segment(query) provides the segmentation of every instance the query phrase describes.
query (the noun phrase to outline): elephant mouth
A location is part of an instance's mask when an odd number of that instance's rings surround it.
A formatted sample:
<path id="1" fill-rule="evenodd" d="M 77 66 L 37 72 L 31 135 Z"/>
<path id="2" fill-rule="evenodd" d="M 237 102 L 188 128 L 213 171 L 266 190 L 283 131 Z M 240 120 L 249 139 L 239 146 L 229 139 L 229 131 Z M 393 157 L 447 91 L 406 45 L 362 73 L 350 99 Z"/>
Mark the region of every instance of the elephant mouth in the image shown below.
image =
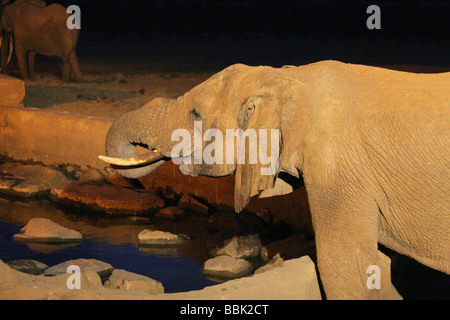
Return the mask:
<path id="1" fill-rule="evenodd" d="M 111 157 L 100 155 L 99 159 L 103 161 L 116 166 L 125 167 L 132 167 L 145 165 L 154 163 L 165 158 L 160 152 L 156 150 L 152 150 L 151 152 L 133 157 L 125 158 L 119 158 Z"/>

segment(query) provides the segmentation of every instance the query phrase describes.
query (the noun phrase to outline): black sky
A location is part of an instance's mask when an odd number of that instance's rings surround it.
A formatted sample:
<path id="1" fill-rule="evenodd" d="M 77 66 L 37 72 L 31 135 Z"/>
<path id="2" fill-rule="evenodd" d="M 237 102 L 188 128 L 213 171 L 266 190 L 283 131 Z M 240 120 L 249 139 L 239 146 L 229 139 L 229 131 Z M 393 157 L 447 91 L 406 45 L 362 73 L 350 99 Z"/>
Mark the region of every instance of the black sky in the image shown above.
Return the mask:
<path id="1" fill-rule="evenodd" d="M 275 0 L 130 0 L 47 0 L 48 3 L 56 2 L 66 5 L 77 4 L 81 10 L 81 36 L 79 44 L 80 54 L 89 55 L 92 50 L 86 46 L 96 43 L 103 48 L 102 54 L 127 53 L 121 46 L 107 47 L 107 41 L 122 41 L 131 53 L 142 56 L 148 53 L 154 57 L 166 54 L 155 52 L 155 45 L 167 46 L 166 39 L 174 39 L 170 44 L 174 51 L 187 50 L 189 54 L 199 56 L 203 50 L 205 56 L 198 63 L 212 63 L 216 59 L 222 59 L 217 68 L 236 62 L 276 65 L 300 64 L 323 59 L 337 59 L 350 62 L 376 64 L 407 64 L 450 65 L 450 1 L 347 1 L 317 0 L 313 1 Z M 366 10 L 370 4 L 377 4 L 381 10 L 381 30 L 369 30 L 366 26 L 367 15 Z M 201 41 L 200 53 L 189 53 L 190 46 L 197 45 Z M 104 37 L 104 43 L 94 41 Z M 155 44 L 155 39 L 163 40 Z M 233 48 L 226 43 L 232 43 Z"/>

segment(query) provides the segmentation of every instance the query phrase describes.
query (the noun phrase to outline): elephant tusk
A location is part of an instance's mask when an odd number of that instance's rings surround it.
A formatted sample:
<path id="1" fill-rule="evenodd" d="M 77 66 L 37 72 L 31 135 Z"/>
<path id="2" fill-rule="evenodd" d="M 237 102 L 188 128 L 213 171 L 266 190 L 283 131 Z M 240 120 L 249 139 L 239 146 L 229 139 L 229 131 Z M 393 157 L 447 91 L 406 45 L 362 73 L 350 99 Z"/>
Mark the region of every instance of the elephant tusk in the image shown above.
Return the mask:
<path id="1" fill-rule="evenodd" d="M 155 162 L 165 157 L 162 154 L 157 151 L 152 151 L 152 152 L 141 155 L 135 157 L 127 158 L 116 158 L 99 155 L 99 159 L 108 163 L 119 166 L 134 166 L 146 164 Z"/>

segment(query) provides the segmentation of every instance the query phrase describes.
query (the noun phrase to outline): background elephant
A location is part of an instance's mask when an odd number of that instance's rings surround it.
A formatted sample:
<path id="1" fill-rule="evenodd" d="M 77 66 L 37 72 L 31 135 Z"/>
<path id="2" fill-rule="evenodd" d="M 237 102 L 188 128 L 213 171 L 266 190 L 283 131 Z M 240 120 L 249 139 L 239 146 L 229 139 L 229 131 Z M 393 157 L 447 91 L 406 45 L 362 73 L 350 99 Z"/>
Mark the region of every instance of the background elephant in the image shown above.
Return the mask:
<path id="1" fill-rule="evenodd" d="M 215 75 L 174 101 L 158 107 L 145 107 L 125 114 L 116 121 L 109 130 L 106 141 L 107 157 L 101 158 L 114 164 L 121 175 L 129 177 L 141 177 L 171 157 L 171 150 L 180 142 L 171 136 L 176 129 L 184 128 L 194 135 L 194 120 L 201 121 L 203 131 L 216 128 L 224 132 L 228 129 L 278 129 L 280 134 L 278 171 L 273 175 L 261 175 L 261 163 L 252 164 L 247 160 L 230 164 L 180 164 L 180 171 L 186 174 L 217 176 L 235 174 L 235 210 L 241 211 L 253 195 L 274 195 L 289 192 L 289 185 L 280 181 L 282 171 L 298 178 L 302 174 L 307 190 L 316 238 L 318 267 L 327 298 L 394 298 L 395 293 L 390 280 L 390 259 L 378 251 L 378 242 L 437 270 L 450 274 L 449 142 L 450 110 L 450 73 L 434 74 L 415 74 L 359 65 L 346 64 L 334 61 L 326 61 L 298 67 L 276 68 L 234 65 Z M 135 145 L 145 145 L 152 151 L 147 155 L 137 156 Z M 377 272 L 380 282 L 374 286 L 368 285 L 370 272 Z M 203 140 L 203 149 L 209 143 Z M 225 153 L 217 155 L 225 158 Z M 179 163 L 183 159 L 173 159 Z"/>
<path id="2" fill-rule="evenodd" d="M 35 78 L 34 67 L 34 60 L 36 53 L 44 55 L 61 57 L 63 61 L 63 71 L 62 80 L 68 80 L 71 74 L 75 81 L 80 81 L 82 76 L 77 59 L 75 49 L 78 38 L 78 29 L 68 29 L 66 22 L 69 16 L 64 7 L 58 4 L 52 4 L 43 8 L 41 1 L 19 0 L 10 5 L 9 0 L 3 0 L 2 5 L 1 27 L 6 32 L 12 32 L 14 35 L 14 46 L 21 77 L 26 80 Z"/>

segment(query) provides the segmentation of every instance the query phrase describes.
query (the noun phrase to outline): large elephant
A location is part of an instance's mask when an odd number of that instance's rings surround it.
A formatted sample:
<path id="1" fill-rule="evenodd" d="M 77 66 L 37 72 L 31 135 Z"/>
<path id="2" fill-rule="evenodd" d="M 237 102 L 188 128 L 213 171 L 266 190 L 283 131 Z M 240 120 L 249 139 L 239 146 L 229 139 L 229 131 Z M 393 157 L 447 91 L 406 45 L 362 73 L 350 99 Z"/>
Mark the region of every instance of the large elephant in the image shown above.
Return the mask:
<path id="1" fill-rule="evenodd" d="M 34 67 L 34 61 L 36 53 L 49 56 L 59 56 L 63 61 L 63 71 L 62 80 L 67 81 L 71 75 L 75 81 L 80 81 L 82 77 L 75 50 L 78 38 L 78 30 L 67 28 L 67 20 L 70 16 L 64 7 L 58 4 L 52 4 L 46 7 L 42 7 L 31 1 L 20 0 L 10 4 L 8 0 L 3 0 L 2 5 L 1 26 L 3 31 L 9 33 L 13 32 L 15 44 L 14 47 L 21 77 L 26 80 L 35 78 Z"/>
<path id="2" fill-rule="evenodd" d="M 395 294 L 390 278 L 390 259 L 378 251 L 378 242 L 437 270 L 450 274 L 450 116 L 450 73 L 432 74 L 416 74 L 360 65 L 347 64 L 335 61 L 324 61 L 298 67 L 285 67 L 280 69 L 264 66 L 233 65 L 220 72 L 174 101 L 157 107 L 145 107 L 125 114 L 114 122 L 107 135 L 105 161 L 112 163 L 123 176 L 136 178 L 145 175 L 170 158 L 179 164 L 183 174 L 217 176 L 235 174 L 235 211 L 241 211 L 252 196 L 276 195 L 288 192 L 290 186 L 282 181 L 281 171 L 296 177 L 303 176 L 308 196 L 316 239 L 318 267 L 327 298 L 393 298 Z M 231 164 L 218 147 L 213 149 L 224 164 L 195 162 L 195 140 L 185 149 L 180 148 L 179 133 L 188 132 L 192 135 L 204 133 L 202 148 L 206 151 L 213 135 L 204 131 L 212 128 L 225 131 L 271 129 L 279 133 L 279 148 L 270 140 L 263 148 L 280 155 L 273 175 L 261 173 L 267 162 L 250 162 L 250 146 L 239 156 L 231 157 L 237 148 L 228 148 L 226 156 L 237 160 Z M 145 155 L 136 155 L 136 145 L 144 145 L 152 151 Z M 267 141 L 260 133 L 260 141 Z M 221 138 L 216 133 L 214 142 Z M 188 131 L 175 131 L 181 127 Z"/>

